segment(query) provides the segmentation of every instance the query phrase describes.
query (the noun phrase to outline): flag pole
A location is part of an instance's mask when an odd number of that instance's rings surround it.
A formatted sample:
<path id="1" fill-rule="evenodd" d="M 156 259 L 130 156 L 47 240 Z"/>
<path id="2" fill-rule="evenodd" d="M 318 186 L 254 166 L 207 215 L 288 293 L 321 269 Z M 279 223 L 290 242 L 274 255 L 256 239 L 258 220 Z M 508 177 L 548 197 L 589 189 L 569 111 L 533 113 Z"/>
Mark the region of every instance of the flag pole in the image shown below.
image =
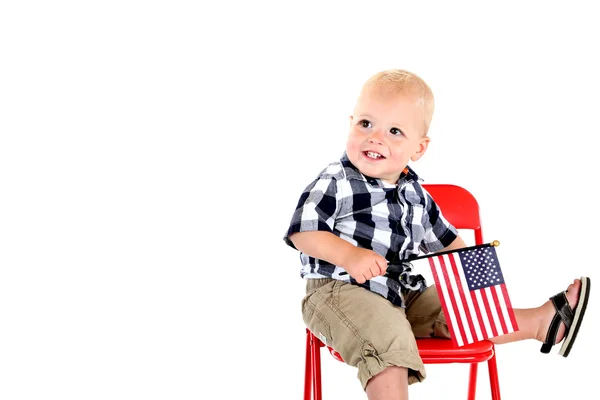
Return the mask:
<path id="1" fill-rule="evenodd" d="M 479 248 L 490 247 L 497 247 L 501 243 L 497 240 L 491 241 L 493 242 L 477 245 L 471 246 L 440 252 L 436 252 L 424 255 L 409 259 L 389 262 L 388 265 L 394 265 L 401 264 L 405 262 L 411 263 L 410 262 L 418 260 L 437 256 L 441 255 L 448 254 L 460 251 L 465 251 Z"/>

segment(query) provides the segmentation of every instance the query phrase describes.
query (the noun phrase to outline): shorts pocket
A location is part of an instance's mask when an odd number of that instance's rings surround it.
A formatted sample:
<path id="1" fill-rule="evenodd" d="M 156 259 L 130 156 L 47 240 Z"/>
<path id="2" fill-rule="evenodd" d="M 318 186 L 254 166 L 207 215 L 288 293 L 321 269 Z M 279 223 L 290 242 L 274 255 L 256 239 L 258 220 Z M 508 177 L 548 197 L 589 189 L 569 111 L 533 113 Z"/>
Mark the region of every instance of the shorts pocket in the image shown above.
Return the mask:
<path id="1" fill-rule="evenodd" d="M 308 329 L 325 344 L 331 346 L 332 338 L 329 324 L 324 315 L 310 299 L 314 296 L 311 295 L 302 300 L 302 313 L 304 322 Z"/>

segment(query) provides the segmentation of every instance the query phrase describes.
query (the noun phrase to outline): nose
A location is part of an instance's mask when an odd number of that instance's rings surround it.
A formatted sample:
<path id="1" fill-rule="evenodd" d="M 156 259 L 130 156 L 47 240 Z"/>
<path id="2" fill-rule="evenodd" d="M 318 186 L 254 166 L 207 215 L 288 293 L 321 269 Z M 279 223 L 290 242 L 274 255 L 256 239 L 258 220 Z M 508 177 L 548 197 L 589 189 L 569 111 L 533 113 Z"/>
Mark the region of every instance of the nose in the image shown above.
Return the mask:
<path id="1" fill-rule="evenodd" d="M 369 143 L 381 145 L 383 142 L 384 135 L 383 131 L 379 130 L 373 130 L 372 134 L 370 135 L 368 139 Z"/>

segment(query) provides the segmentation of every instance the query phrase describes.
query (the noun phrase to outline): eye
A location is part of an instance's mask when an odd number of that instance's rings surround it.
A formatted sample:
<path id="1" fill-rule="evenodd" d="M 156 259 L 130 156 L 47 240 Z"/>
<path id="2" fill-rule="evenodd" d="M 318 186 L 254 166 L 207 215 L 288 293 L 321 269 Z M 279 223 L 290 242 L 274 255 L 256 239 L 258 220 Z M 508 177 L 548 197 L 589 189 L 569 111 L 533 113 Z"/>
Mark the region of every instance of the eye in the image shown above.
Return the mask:
<path id="1" fill-rule="evenodd" d="M 363 119 L 364 120 L 359 121 L 359 125 L 364 128 L 371 128 L 372 126 L 371 122 Z"/>
<path id="2" fill-rule="evenodd" d="M 402 131 L 397 128 L 391 128 L 390 133 L 395 136 L 398 135 L 402 135 L 403 133 Z"/>

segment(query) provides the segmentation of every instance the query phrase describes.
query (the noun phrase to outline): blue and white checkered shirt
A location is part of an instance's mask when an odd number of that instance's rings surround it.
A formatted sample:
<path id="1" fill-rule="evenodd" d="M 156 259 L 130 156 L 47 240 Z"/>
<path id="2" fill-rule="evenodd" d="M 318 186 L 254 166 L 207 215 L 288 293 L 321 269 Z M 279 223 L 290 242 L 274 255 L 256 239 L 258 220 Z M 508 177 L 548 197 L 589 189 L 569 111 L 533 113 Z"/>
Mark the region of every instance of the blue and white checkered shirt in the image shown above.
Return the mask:
<path id="1" fill-rule="evenodd" d="M 452 243 L 458 234 L 457 230 L 443 217 L 438 206 L 422 186 L 419 178 L 411 168 L 406 167 L 395 186 L 378 179 L 365 176 L 353 165 L 344 153 L 340 160 L 332 163 L 320 173 L 316 179 L 307 186 L 300 198 L 284 240 L 290 246 L 296 248 L 288 238 L 292 233 L 308 231 L 328 231 L 359 247 L 372 250 L 385 257 L 388 261 L 401 264 L 400 271 L 374 277 L 363 284 L 358 284 L 343 268 L 300 252 L 301 276 L 306 279 L 321 278 L 333 278 L 357 284 L 383 296 L 396 305 L 404 307 L 402 293 L 412 290 L 424 290 L 427 284 L 421 274 L 413 274 L 410 260 L 422 254 L 441 250 Z"/>

